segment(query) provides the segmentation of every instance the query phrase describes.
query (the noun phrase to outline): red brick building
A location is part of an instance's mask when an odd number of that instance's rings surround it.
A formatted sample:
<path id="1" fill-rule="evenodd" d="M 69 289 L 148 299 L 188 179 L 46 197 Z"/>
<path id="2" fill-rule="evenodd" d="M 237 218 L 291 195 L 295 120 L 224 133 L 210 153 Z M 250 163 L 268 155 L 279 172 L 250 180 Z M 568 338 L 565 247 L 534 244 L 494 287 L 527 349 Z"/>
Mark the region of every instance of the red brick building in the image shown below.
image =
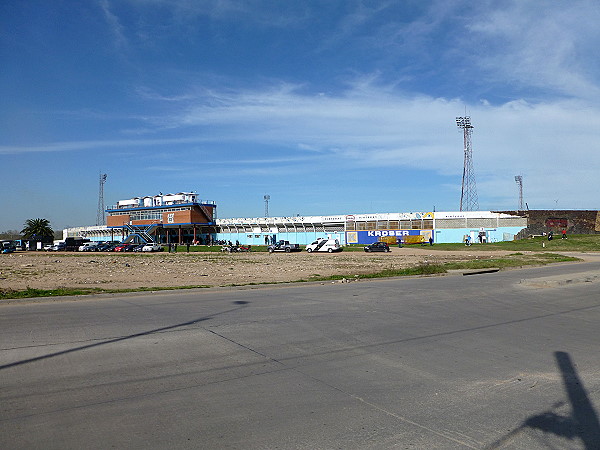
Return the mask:
<path id="1" fill-rule="evenodd" d="M 195 192 L 181 192 L 176 194 L 172 194 L 138 197 L 120 201 L 115 205 L 108 208 L 107 225 L 115 239 L 137 242 L 174 243 L 182 244 L 189 243 L 207 243 L 215 235 L 216 206 L 215 202 L 200 200 Z"/>

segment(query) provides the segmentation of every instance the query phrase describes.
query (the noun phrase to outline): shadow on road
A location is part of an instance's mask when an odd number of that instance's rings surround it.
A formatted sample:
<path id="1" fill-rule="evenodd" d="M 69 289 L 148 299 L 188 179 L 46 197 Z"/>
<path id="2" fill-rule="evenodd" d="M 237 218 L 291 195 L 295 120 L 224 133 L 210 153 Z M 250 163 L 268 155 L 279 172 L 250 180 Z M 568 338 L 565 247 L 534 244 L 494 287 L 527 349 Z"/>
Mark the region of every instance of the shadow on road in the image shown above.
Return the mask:
<path id="1" fill-rule="evenodd" d="M 96 347 L 136 338 L 162 332 L 168 331 L 187 326 L 194 325 L 220 315 L 230 313 L 243 308 L 251 302 L 241 301 L 237 301 L 233 303 L 240 306 L 208 316 L 199 318 L 189 321 L 159 328 L 154 329 L 133 334 L 114 338 L 57 352 L 52 353 L 3 365 L 0 365 L 0 370 L 6 369 L 38 361 L 63 355 Z"/>
<path id="2" fill-rule="evenodd" d="M 579 377 L 568 353 L 564 352 L 555 352 L 554 356 L 562 377 L 564 387 L 572 413 L 568 416 L 557 415 L 553 410 L 566 404 L 563 402 L 559 402 L 553 405 L 550 410 L 527 418 L 519 427 L 487 447 L 487 449 L 498 449 L 509 443 L 518 433 L 528 429 L 539 430 L 543 432 L 571 440 L 579 438 L 585 450 L 600 449 L 600 423 L 598 419 L 598 415 L 585 390 L 583 383 Z"/>

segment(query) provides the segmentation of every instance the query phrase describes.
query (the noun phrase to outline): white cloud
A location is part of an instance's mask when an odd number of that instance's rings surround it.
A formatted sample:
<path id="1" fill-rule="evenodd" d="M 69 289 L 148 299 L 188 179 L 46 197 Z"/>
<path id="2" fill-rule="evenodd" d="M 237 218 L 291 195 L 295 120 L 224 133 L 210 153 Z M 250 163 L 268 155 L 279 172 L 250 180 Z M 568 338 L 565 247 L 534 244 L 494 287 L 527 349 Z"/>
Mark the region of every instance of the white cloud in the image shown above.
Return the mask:
<path id="1" fill-rule="evenodd" d="M 520 83 L 522 87 L 533 87 L 546 91 L 550 90 L 567 95 L 582 98 L 600 98 L 600 92 L 597 85 L 598 65 L 596 55 L 600 32 L 597 24 L 600 20 L 600 11 L 596 1 L 584 0 L 562 1 L 541 5 L 536 2 L 510 2 L 503 8 L 480 8 L 467 26 L 472 33 L 468 40 L 476 43 L 472 62 L 483 68 L 490 78 L 503 83 L 512 82 Z"/>
<path id="2" fill-rule="evenodd" d="M 154 139 L 122 139 L 52 143 L 27 147 L 1 146 L 0 154 L 29 152 L 84 151 L 101 148 L 117 149 L 153 146 L 158 150 L 176 145 L 190 153 L 200 152 L 188 146 L 201 143 L 211 147 L 232 150 L 226 153 L 202 151 L 204 164 L 245 161 L 249 164 L 263 163 L 268 164 L 306 163 L 315 157 L 328 159 L 345 168 L 394 166 L 407 169 L 429 170 L 444 176 L 461 174 L 462 170 L 462 137 L 455 124 L 455 116 L 463 115 L 464 105 L 459 101 L 420 96 L 411 97 L 395 94 L 387 87 L 380 87 L 373 83 L 360 84 L 338 97 L 302 94 L 302 86 L 280 84 L 265 90 L 208 91 L 194 101 L 186 94 L 179 99 L 186 109 L 183 114 L 163 118 L 176 130 L 179 137 L 158 136 Z M 467 106 L 474 126 L 473 143 L 476 176 L 482 187 L 498 180 L 513 179 L 514 175 L 524 173 L 531 190 L 537 184 L 542 187 L 548 177 L 562 180 L 561 172 L 573 173 L 572 184 L 584 179 L 590 189 L 599 187 L 595 172 L 600 165 L 600 112 L 596 106 L 580 100 L 564 100 L 533 104 L 521 99 L 497 106 L 483 103 Z M 155 101 L 171 103 L 178 101 L 173 96 L 163 100 L 158 94 Z M 271 149 L 268 155 L 258 151 L 262 147 Z"/>
<path id="3" fill-rule="evenodd" d="M 121 24 L 117 15 L 112 12 L 110 2 L 107 0 L 100 0 L 99 3 L 112 36 L 115 47 L 120 48 L 120 49 L 126 47 L 128 44 L 124 28 Z"/>

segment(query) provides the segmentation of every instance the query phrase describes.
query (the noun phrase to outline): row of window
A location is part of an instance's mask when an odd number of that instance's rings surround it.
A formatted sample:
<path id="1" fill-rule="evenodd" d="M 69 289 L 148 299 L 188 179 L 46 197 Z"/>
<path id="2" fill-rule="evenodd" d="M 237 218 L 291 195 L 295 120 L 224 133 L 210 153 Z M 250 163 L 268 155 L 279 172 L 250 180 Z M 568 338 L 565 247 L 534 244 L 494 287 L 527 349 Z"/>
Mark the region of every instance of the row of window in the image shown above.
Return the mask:
<path id="1" fill-rule="evenodd" d="M 404 220 L 372 221 L 352 221 L 346 222 L 346 230 L 352 231 L 369 230 L 397 230 L 420 229 L 433 229 L 433 219 L 422 219 L 418 220 Z"/>
<path id="2" fill-rule="evenodd" d="M 322 232 L 376 230 L 403 230 L 418 229 L 429 230 L 434 228 L 434 219 L 421 219 L 419 220 L 360 221 L 349 221 L 344 225 L 340 223 L 336 224 L 302 224 L 302 226 L 293 227 L 277 226 L 278 232 L 308 231 Z M 457 218 L 455 219 L 436 219 L 436 227 L 440 229 L 469 228 L 486 228 L 527 226 L 527 218 Z M 162 213 L 186 210 L 191 208 L 173 208 L 150 211 L 140 211 L 129 214 L 132 220 L 153 220 L 162 221 Z M 221 229 L 225 232 L 251 233 L 258 232 L 257 227 L 248 225 L 221 225 Z M 260 232 L 267 233 L 271 232 L 271 227 L 260 225 Z M 122 215 L 118 213 L 112 215 Z"/>
<path id="3" fill-rule="evenodd" d="M 156 212 L 135 212 L 137 213 L 132 213 L 130 216 L 130 220 L 134 221 L 143 220 L 152 220 L 161 221 L 162 219 L 162 213 Z"/>
<path id="4" fill-rule="evenodd" d="M 132 220 L 147 220 L 145 215 L 151 215 L 153 219 L 157 216 L 159 220 L 162 219 L 162 213 L 169 213 L 179 211 L 187 211 L 191 210 L 191 207 L 181 207 L 179 208 L 174 208 L 150 210 L 146 211 L 122 212 L 111 212 L 110 216 L 130 215 Z M 145 217 L 143 218 L 137 218 L 139 217 Z"/>

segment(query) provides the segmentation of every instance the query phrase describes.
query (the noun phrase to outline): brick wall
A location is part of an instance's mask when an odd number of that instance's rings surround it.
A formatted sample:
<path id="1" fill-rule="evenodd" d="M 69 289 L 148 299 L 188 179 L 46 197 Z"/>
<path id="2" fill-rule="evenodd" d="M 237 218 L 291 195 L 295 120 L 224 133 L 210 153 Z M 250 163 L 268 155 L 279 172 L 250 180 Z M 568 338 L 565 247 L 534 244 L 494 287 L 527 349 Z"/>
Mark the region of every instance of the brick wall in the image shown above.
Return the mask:
<path id="1" fill-rule="evenodd" d="M 570 234 L 600 234 L 600 211 L 594 210 L 529 210 L 525 211 L 498 211 L 507 214 L 516 215 L 527 218 L 528 222 L 528 227 L 519 233 L 518 238 L 522 238 L 531 235 L 539 235 L 552 231 L 556 234 L 560 234 L 564 228 Z"/>

